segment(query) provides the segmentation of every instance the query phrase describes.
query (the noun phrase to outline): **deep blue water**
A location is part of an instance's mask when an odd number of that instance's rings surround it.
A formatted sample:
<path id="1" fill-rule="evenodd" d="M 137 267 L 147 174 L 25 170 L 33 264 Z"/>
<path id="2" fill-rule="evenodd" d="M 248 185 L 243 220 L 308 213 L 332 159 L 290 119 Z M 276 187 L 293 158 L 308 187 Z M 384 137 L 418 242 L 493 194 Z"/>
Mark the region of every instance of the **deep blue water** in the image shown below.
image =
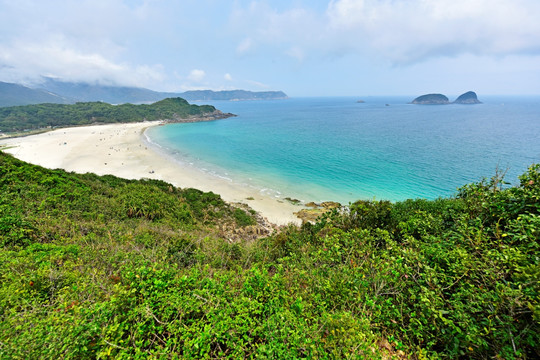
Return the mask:
<path id="1" fill-rule="evenodd" d="M 413 97 L 365 97 L 365 103 L 356 103 L 357 98 L 340 97 L 336 98 L 295 98 L 287 100 L 231 102 L 210 102 L 220 110 L 235 113 L 238 117 L 205 123 L 173 124 L 152 128 L 147 133 L 149 138 L 181 161 L 242 184 L 255 187 L 271 194 L 311 201 L 333 200 L 345 203 L 359 199 L 377 199 L 400 200 L 408 198 L 434 198 L 453 195 L 459 186 L 493 176 L 497 167 L 508 170 L 506 179 L 514 184 L 530 164 L 540 162 L 540 97 L 485 97 L 482 105 L 450 105 L 436 106 L 407 104 Z"/>

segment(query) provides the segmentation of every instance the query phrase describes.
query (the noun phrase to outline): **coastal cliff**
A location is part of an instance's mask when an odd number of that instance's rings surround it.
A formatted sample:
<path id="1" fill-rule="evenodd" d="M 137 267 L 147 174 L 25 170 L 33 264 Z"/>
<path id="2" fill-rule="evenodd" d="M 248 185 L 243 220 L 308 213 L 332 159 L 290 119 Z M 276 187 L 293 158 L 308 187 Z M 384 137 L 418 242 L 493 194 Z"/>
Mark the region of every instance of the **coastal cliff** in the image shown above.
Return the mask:
<path id="1" fill-rule="evenodd" d="M 171 119 L 165 119 L 164 121 L 168 123 L 185 123 L 200 122 L 211 121 L 229 118 L 230 117 L 236 117 L 236 114 L 229 113 L 225 113 L 221 111 L 216 109 L 214 112 L 203 113 L 199 115 L 189 115 L 186 117 L 173 116 Z"/>

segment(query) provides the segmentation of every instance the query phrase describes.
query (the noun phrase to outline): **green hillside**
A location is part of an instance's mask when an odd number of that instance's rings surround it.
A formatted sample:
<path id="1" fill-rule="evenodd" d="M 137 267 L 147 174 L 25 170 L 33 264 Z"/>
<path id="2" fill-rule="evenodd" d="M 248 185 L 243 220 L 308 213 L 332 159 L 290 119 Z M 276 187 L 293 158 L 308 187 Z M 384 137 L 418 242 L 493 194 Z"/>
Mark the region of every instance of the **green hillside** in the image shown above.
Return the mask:
<path id="1" fill-rule="evenodd" d="M 0 131 L 11 132 L 52 127 L 60 127 L 101 123 L 121 123 L 157 120 L 179 120 L 206 116 L 217 118 L 230 116 L 230 114 L 224 114 L 210 105 L 191 105 L 185 100 L 181 98 L 168 98 L 149 105 L 143 104 L 139 105 L 125 104 L 115 106 L 101 102 L 84 102 L 73 104 L 53 104 L 49 103 L 33 105 L 0 108 Z"/>
<path id="2" fill-rule="evenodd" d="M 82 175 L 26 164 L 0 151 L 0 359 L 61 358 L 65 359 L 200 358 L 309 358 L 342 359 L 418 358 L 531 359 L 540 357 L 540 250 L 540 166 L 534 166 L 520 178 L 520 186 L 503 189 L 499 178 L 463 186 L 453 199 L 411 200 L 395 203 L 380 201 L 359 201 L 340 211 L 334 210 L 316 223 L 269 233 L 250 211 L 231 207 L 214 194 L 174 187 L 159 180 L 125 180 L 111 176 Z"/>

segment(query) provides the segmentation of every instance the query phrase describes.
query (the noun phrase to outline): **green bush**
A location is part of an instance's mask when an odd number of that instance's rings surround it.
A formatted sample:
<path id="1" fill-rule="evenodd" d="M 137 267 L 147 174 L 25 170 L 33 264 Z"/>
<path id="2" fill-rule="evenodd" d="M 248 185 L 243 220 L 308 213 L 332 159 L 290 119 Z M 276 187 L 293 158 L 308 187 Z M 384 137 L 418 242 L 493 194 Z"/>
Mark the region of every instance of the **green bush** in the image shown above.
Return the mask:
<path id="1" fill-rule="evenodd" d="M 0 152 L 0 358 L 347 358 L 408 358 L 537 359 L 540 355 L 540 248 L 540 166 L 532 166 L 515 187 L 506 187 L 499 177 L 462 187 L 454 198 L 430 201 L 421 199 L 392 203 L 381 201 L 360 201 L 352 204 L 349 212 L 336 210 L 325 215 L 316 224 L 292 225 L 257 241 L 229 240 L 226 229 L 252 224 L 253 218 L 248 212 L 228 206 L 218 195 L 191 189 L 178 189 L 158 180 L 125 180 L 111 176 L 79 175 L 32 166 Z"/>
<path id="2" fill-rule="evenodd" d="M 12 208 L 0 205 L 0 247 L 24 246 L 29 245 L 34 239 L 34 229 L 32 225 L 26 221 L 22 219 L 21 215 L 16 213 Z"/>
<path id="3" fill-rule="evenodd" d="M 248 214 L 243 210 L 239 208 L 236 208 L 233 213 L 233 215 L 238 225 L 243 227 L 256 224 L 256 222 L 254 218 Z"/>

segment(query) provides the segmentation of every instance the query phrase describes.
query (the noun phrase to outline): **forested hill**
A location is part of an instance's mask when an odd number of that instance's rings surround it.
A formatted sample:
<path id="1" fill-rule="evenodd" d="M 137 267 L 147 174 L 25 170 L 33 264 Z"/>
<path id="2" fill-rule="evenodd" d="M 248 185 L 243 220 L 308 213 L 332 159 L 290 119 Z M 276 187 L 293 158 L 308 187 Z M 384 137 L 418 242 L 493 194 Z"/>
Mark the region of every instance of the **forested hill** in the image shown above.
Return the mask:
<path id="1" fill-rule="evenodd" d="M 122 123 L 158 120 L 181 121 L 198 121 L 211 120 L 228 117 L 234 115 L 223 113 L 210 105 L 192 105 L 182 98 L 169 98 L 150 104 L 135 105 L 131 104 L 113 105 L 102 102 L 82 102 L 74 104 L 54 104 L 50 103 L 0 108 L 0 132 L 12 132 L 52 127 L 59 127 L 94 124 L 99 123 Z"/>
<path id="2" fill-rule="evenodd" d="M 270 233 L 253 216 L 252 212 L 230 207 L 217 195 L 190 189 L 179 189 L 159 180 L 125 180 L 112 176 L 82 175 L 30 165 L 0 151 L 0 359 L 85 359 L 134 358 L 231 359 L 254 358 L 289 359 L 539 359 L 540 351 L 540 166 L 532 166 L 515 187 L 503 188 L 499 177 L 462 187 L 454 198 L 433 200 L 381 201 L 357 201 L 344 211 L 333 210 L 315 222 Z"/>

